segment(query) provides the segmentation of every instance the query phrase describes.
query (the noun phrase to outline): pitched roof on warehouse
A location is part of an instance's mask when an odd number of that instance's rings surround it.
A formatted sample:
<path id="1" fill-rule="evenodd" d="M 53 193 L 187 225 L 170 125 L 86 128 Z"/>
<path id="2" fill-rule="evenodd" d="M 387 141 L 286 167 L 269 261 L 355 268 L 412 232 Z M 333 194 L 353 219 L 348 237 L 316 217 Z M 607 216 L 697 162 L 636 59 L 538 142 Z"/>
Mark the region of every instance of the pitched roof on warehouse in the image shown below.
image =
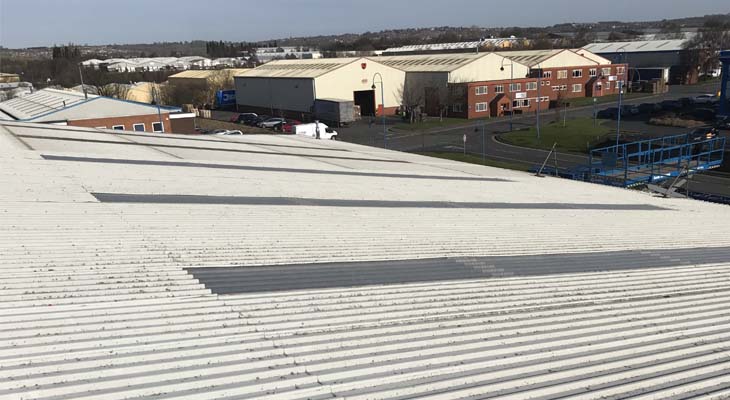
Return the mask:
<path id="1" fill-rule="evenodd" d="M 638 52 L 653 52 L 676 51 L 683 50 L 686 40 L 682 39 L 677 40 L 655 40 L 639 41 L 617 42 L 610 42 L 594 43 L 584 46 L 583 49 L 599 54 L 617 53 L 625 51 L 629 53 Z"/>
<path id="2" fill-rule="evenodd" d="M 256 135 L 233 137 L 162 135 L 0 121 L 0 216 L 0 252 L 3 256 L 0 279 L 0 397 L 70 399 L 155 397 L 191 399 L 246 398 L 361 398 L 510 396 L 522 398 L 617 397 L 691 398 L 702 394 L 727 395 L 730 276 L 730 208 L 686 199 L 656 198 L 645 193 L 432 158 L 335 141 L 322 141 L 289 135 Z M 696 230 L 676 221 L 691 221 Z"/>
<path id="3" fill-rule="evenodd" d="M 11 116 L 18 121 L 47 122 L 128 116 L 152 114 L 157 112 L 158 108 L 149 104 L 88 94 L 88 99 L 83 93 L 69 90 L 43 89 L 33 93 L 8 100 L 0 103 L 0 111 Z M 160 109 L 167 113 L 181 110 L 176 107 L 161 106 Z"/>
<path id="4" fill-rule="evenodd" d="M 245 71 L 236 75 L 238 77 L 260 77 L 283 78 L 315 78 L 362 59 L 362 58 L 353 57 L 349 58 L 331 58 L 295 60 L 275 60 L 262 65 L 250 70 Z"/>

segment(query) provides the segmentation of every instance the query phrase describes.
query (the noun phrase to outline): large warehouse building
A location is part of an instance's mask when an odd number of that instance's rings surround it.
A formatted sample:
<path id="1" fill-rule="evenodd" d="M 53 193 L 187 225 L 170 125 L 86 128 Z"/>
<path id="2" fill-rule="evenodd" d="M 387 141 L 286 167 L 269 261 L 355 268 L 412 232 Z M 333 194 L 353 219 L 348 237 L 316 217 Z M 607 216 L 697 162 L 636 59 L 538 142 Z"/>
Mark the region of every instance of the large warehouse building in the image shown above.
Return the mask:
<path id="1" fill-rule="evenodd" d="M 689 84 L 696 83 L 698 78 L 698 71 L 696 67 L 693 68 L 689 59 L 689 51 L 684 47 L 686 40 L 662 40 L 619 42 L 597 43 L 590 44 L 581 49 L 597 54 L 614 62 L 626 63 L 632 65 L 630 76 L 631 80 L 649 81 L 655 79 L 661 79 L 664 83 L 675 84 Z"/>
<path id="2" fill-rule="evenodd" d="M 405 72 L 399 69 L 387 66 L 368 58 L 336 58 L 330 59 L 295 60 L 280 60 L 271 62 L 237 75 L 235 79 L 237 103 L 239 111 L 247 111 L 305 119 L 312 113 L 315 99 L 339 99 L 352 101 L 360 107 L 362 115 L 373 115 L 378 110 L 384 107 L 386 114 L 393 114 L 400 105 L 400 95 L 405 79 Z M 383 87 L 383 96 L 381 96 L 381 83 Z M 384 97 L 384 104 L 380 97 Z"/>
<path id="3" fill-rule="evenodd" d="M 466 118 L 476 118 L 537 110 L 537 105 L 546 108 L 560 98 L 597 97 L 618 93 L 618 82 L 624 80 L 626 64 L 612 64 L 610 60 L 584 50 L 579 54 L 568 49 L 502 52 L 387 56 L 368 58 L 357 58 L 275 61 L 235 76 L 238 111 L 248 111 L 306 119 L 312 111 L 315 100 L 329 98 L 349 100 L 360 106 L 362 116 L 373 115 L 382 107 L 379 80 L 372 81 L 378 73 L 382 76 L 385 90 L 385 113 L 391 115 L 399 106 L 419 104 L 428 115 L 449 115 Z"/>

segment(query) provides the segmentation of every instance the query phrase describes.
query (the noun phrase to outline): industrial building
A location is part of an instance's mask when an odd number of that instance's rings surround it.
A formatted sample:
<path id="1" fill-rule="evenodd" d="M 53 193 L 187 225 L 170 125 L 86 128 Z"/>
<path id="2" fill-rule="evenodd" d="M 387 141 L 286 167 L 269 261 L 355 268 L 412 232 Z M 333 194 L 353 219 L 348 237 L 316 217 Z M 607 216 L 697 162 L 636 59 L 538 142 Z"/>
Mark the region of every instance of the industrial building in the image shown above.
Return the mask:
<path id="1" fill-rule="evenodd" d="M 107 129 L 163 133 L 161 132 L 194 133 L 194 113 L 181 113 L 179 108 L 159 106 L 159 107 L 148 104 L 70 91 L 53 89 L 43 89 L 32 93 L 11 99 L 0 103 L 0 112 L 18 121 Z"/>
<path id="2" fill-rule="evenodd" d="M 472 41 L 448 43 L 439 43 L 410 45 L 388 48 L 380 53 L 384 56 L 397 55 L 418 55 L 429 54 L 456 53 L 492 51 L 496 49 L 507 49 L 518 46 L 528 44 L 529 40 L 525 38 L 508 37 L 510 38 L 486 38 L 476 41 Z"/>
<path id="3" fill-rule="evenodd" d="M 692 65 L 689 55 L 689 51 L 685 47 L 686 39 L 676 40 L 658 40 L 596 43 L 586 45 L 583 49 L 599 55 L 608 59 L 615 63 L 625 63 L 630 65 L 629 81 L 650 81 L 656 79 L 671 85 L 697 83 L 699 72 L 696 65 Z"/>
<path id="4" fill-rule="evenodd" d="M 0 253 L 2 257 L 0 280 L 0 396 L 4 399 L 270 399 L 624 399 L 721 399 L 730 396 L 730 210 L 727 206 L 573 181 L 339 142 L 278 135 L 226 137 L 162 135 L 0 121 Z"/>
<path id="5" fill-rule="evenodd" d="M 248 111 L 271 115 L 284 116 L 305 120 L 312 113 L 315 99 L 340 99 L 354 102 L 360 109 L 362 115 L 374 115 L 377 110 L 382 110 L 387 114 L 393 114 L 401 104 L 401 93 L 405 79 L 405 72 L 400 69 L 382 64 L 378 60 L 369 58 L 335 58 L 329 59 L 295 60 L 276 60 L 239 74 L 235 76 L 236 100 L 239 111 Z"/>
<path id="6" fill-rule="evenodd" d="M 275 61 L 235 76 L 238 110 L 303 118 L 309 116 L 316 98 L 331 98 L 349 100 L 360 106 L 362 115 L 375 115 L 382 104 L 378 87 L 372 88 L 374 74 L 379 72 L 384 80 L 386 113 L 391 115 L 399 106 L 411 103 L 420 104 L 428 115 L 443 115 L 446 110 L 449 115 L 467 118 L 503 115 L 507 113 L 535 111 L 539 105 L 543 109 L 559 99 L 582 97 L 597 97 L 618 93 L 618 86 L 625 78 L 626 64 L 612 64 L 609 60 L 584 50 L 580 53 L 567 50 L 507 51 L 503 52 L 411 55 L 359 58 Z"/>

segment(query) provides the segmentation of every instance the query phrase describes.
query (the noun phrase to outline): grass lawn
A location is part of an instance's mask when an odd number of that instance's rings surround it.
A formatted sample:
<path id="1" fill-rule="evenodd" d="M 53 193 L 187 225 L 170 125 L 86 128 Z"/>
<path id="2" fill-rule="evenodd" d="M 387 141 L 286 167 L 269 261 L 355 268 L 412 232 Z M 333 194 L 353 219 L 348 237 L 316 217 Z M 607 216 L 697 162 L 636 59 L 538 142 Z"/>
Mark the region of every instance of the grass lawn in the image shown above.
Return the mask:
<path id="1" fill-rule="evenodd" d="M 523 171 L 527 171 L 530 167 L 529 165 L 516 163 L 498 161 L 487 159 L 483 160 L 481 156 L 470 155 L 470 154 L 465 155 L 461 153 L 447 152 L 417 152 L 417 154 L 456 161 L 489 166 L 493 167 L 516 170 Z"/>
<path id="2" fill-rule="evenodd" d="M 593 104 L 593 97 L 583 97 L 581 98 L 576 98 L 566 99 L 570 104 L 569 110 L 571 108 L 585 106 L 589 106 Z M 617 103 L 618 101 L 618 94 L 614 95 L 610 95 L 599 97 L 598 96 L 596 104 Z M 644 93 L 639 92 L 635 93 L 628 93 L 623 95 L 623 100 L 629 100 L 637 98 L 646 97 L 652 95 L 649 93 Z"/>
<path id="3" fill-rule="evenodd" d="M 598 120 L 596 127 L 592 118 L 583 118 L 579 119 L 567 120 L 567 124 L 564 128 L 561 122 L 550 122 L 541 125 L 541 140 L 538 140 L 535 127 L 525 130 L 510 132 L 502 134 L 499 137 L 503 142 L 514 145 L 523 147 L 543 149 L 549 150 L 556 142 L 558 151 L 581 153 L 586 153 L 588 148 L 599 142 L 605 140 L 606 136 L 611 134 L 612 130 L 604 125 L 606 121 Z"/>
<path id="4" fill-rule="evenodd" d="M 426 121 L 410 124 L 406 122 L 397 124 L 392 128 L 407 131 L 420 131 L 443 127 L 449 127 L 453 126 L 474 124 L 474 119 L 470 120 L 462 118 L 444 118 L 441 122 L 438 117 L 429 117 Z"/>

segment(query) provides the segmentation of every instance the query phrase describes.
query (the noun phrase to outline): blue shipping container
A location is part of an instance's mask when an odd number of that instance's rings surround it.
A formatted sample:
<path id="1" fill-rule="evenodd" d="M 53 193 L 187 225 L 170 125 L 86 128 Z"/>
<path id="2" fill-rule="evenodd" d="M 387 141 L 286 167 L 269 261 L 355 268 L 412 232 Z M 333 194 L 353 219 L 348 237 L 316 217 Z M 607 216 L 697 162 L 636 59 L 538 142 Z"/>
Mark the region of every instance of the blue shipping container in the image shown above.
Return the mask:
<path id="1" fill-rule="evenodd" d="M 237 103 L 236 102 L 235 90 L 218 90 L 216 93 L 216 104 L 218 108 L 221 108 L 233 106 Z"/>

